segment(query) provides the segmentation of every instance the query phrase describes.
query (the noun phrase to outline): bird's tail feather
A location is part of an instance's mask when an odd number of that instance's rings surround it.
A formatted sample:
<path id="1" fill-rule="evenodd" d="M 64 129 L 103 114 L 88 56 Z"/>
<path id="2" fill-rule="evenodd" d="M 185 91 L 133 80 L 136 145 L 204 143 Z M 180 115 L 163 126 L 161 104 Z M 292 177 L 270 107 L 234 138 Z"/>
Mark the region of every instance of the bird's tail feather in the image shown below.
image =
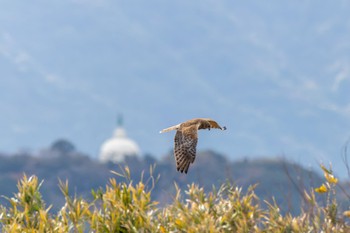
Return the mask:
<path id="1" fill-rule="evenodd" d="M 179 128 L 180 124 L 177 125 L 173 126 L 172 126 L 168 128 L 166 128 L 160 131 L 160 133 L 168 132 L 172 130 L 177 130 Z"/>

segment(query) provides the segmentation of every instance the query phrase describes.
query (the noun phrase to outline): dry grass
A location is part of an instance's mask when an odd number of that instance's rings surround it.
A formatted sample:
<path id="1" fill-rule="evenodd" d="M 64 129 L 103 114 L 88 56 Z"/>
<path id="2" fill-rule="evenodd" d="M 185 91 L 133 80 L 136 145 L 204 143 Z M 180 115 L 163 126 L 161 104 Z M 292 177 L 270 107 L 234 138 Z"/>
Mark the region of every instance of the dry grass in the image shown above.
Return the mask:
<path id="1" fill-rule="evenodd" d="M 332 171 L 322 166 L 325 178 L 324 184 L 312 190 L 304 191 L 305 198 L 307 203 L 298 217 L 290 214 L 282 215 L 278 206 L 274 203 L 268 203 L 255 195 L 254 190 L 255 186 L 249 187 L 248 191 L 243 193 L 241 188 L 228 184 L 223 184 L 217 191 L 214 187 L 212 192 L 205 193 L 203 189 L 194 184 L 188 186 L 187 190 L 183 191 L 176 186 L 177 192 L 172 203 L 162 208 L 158 206 L 157 202 L 151 199 L 151 192 L 156 182 L 152 175 L 153 168 L 151 168 L 151 177 L 145 182 L 134 184 L 130 179 L 130 172 L 127 167 L 123 170 L 123 174 L 115 173 L 125 178 L 124 182 L 118 183 L 115 179 L 111 179 L 104 189 L 92 191 L 93 200 L 89 202 L 80 197 L 70 197 L 68 181 L 64 182 L 60 181 L 59 186 L 66 200 L 65 205 L 55 214 L 49 212 L 50 207 L 46 206 L 40 194 L 40 188 L 41 184 L 35 176 L 29 178 L 24 175 L 18 184 L 18 193 L 11 198 L 7 198 L 10 204 L 10 208 L 0 207 L 0 222 L 2 232 L 197 232 L 333 232 L 350 232 L 350 227 L 344 219 L 350 216 L 350 211 L 339 213 L 335 197 L 338 180 L 334 177 Z M 319 195 L 325 195 L 327 200 L 323 205 L 316 200 Z M 263 202 L 268 204 L 268 209 L 262 207 Z"/>

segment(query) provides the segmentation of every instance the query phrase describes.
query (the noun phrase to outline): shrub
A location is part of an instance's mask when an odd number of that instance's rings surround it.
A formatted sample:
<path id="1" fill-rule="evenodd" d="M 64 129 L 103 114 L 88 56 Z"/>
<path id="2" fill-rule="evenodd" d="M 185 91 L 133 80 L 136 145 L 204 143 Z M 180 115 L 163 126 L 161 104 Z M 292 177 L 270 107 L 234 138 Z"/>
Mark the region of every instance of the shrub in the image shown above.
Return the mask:
<path id="1" fill-rule="evenodd" d="M 241 188 L 229 183 L 224 184 L 217 190 L 214 186 L 211 192 L 206 193 L 203 188 L 194 184 L 188 185 L 187 190 L 181 191 L 175 183 L 176 193 L 171 204 L 162 207 L 155 201 L 151 200 L 151 192 L 157 180 L 153 176 L 153 167 L 151 167 L 150 177 L 145 183 L 142 178 L 139 183 L 133 184 L 128 166 L 123 170 L 123 174 L 113 173 L 126 179 L 122 182 L 117 182 L 115 178 L 111 178 L 105 188 L 92 191 L 92 201 L 87 201 L 80 197 L 70 195 L 68 181 L 59 181 L 59 186 L 66 200 L 64 206 L 56 213 L 50 213 L 51 206 L 47 207 L 40 193 L 40 188 L 42 184 L 35 175 L 28 178 L 25 174 L 18 184 L 18 192 L 11 198 L 6 198 L 10 204 L 9 208 L 1 207 L 0 212 L 0 222 L 2 232 L 349 232 L 350 228 L 344 219 L 350 216 L 349 210 L 340 215 L 335 195 L 338 181 L 333 174 L 332 170 L 321 166 L 326 180 L 321 186 L 309 191 L 304 191 L 304 197 L 308 205 L 304 207 L 301 214 L 297 216 L 293 216 L 289 213 L 282 215 L 279 208 L 275 202 L 270 203 L 259 199 L 254 192 L 255 185 L 249 187 L 247 192 L 243 193 Z M 325 194 L 326 202 L 317 200 Z M 261 207 L 263 203 L 267 204 L 268 208 Z"/>

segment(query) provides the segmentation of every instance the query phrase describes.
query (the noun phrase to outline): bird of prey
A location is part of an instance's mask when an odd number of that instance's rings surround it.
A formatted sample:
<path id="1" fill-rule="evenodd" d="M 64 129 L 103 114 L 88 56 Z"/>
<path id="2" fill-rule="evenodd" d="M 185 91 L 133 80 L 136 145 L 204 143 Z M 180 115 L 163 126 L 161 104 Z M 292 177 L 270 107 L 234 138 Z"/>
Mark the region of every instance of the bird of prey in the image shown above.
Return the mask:
<path id="1" fill-rule="evenodd" d="M 177 131 L 174 140 L 174 154 L 176 162 L 177 170 L 181 172 L 181 173 L 185 172 L 187 174 L 190 164 L 194 162 L 196 155 L 196 149 L 198 138 L 198 129 L 208 129 L 215 128 L 223 130 L 226 130 L 226 127 L 222 127 L 215 121 L 211 119 L 207 118 L 196 118 L 184 122 L 174 126 L 161 130 L 160 133 L 169 132 L 167 131 L 175 130 Z"/>

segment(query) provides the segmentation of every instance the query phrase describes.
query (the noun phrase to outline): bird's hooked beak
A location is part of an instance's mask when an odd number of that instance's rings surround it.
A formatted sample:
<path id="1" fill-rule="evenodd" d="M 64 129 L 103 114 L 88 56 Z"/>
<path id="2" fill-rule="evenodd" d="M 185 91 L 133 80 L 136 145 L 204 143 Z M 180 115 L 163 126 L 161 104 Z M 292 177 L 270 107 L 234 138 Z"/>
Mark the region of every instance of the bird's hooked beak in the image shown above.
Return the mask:
<path id="1" fill-rule="evenodd" d="M 222 130 L 226 130 L 228 128 L 225 126 L 219 128 Z M 209 130 L 211 130 L 210 126 L 208 129 Z"/>

